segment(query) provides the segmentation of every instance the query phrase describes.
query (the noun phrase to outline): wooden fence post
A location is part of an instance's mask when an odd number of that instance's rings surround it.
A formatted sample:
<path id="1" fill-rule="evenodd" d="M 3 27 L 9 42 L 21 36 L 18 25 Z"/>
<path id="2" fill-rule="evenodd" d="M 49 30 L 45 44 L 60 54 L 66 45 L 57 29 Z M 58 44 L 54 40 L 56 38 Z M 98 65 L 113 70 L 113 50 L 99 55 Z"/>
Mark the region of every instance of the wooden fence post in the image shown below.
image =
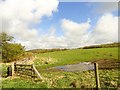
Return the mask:
<path id="1" fill-rule="evenodd" d="M 16 63 L 14 63 L 14 73 L 16 73 Z"/>
<path id="2" fill-rule="evenodd" d="M 32 77 L 34 80 L 35 82 L 35 72 L 32 64 Z"/>
<path id="3" fill-rule="evenodd" d="M 96 63 L 94 63 L 95 75 L 96 84 L 96 88 L 99 89 L 100 87 L 99 77 L 98 70 L 98 64 Z"/>
<path id="4" fill-rule="evenodd" d="M 14 75 L 14 61 L 12 64 L 12 75 Z"/>
<path id="5" fill-rule="evenodd" d="M 31 65 L 31 80 L 33 80 L 33 65 Z"/>
<path id="6" fill-rule="evenodd" d="M 7 76 L 12 76 L 12 66 L 10 65 L 7 69 Z"/>
<path id="7" fill-rule="evenodd" d="M 42 77 L 37 70 L 33 64 L 33 68 L 38 77 L 42 80 L 43 78 Z"/>

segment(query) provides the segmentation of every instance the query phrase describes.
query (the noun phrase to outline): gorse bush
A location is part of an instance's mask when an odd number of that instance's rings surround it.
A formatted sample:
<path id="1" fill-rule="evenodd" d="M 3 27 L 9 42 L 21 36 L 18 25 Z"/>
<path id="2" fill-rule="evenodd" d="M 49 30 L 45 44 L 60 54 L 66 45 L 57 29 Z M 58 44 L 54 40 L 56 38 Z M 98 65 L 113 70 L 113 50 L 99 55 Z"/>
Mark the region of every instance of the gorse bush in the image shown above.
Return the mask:
<path id="1" fill-rule="evenodd" d="M 9 62 L 15 60 L 15 58 L 24 53 L 24 51 L 23 47 L 19 44 L 6 43 L 6 44 L 2 46 L 2 58 L 3 62 Z"/>
<path id="2" fill-rule="evenodd" d="M 23 56 L 21 55 L 25 53 L 24 46 L 20 45 L 22 44 L 15 43 L 11 43 L 11 42 L 13 39 L 13 37 L 8 35 L 7 34 L 3 32 L 4 33 L 0 33 L 0 37 L 2 50 L 2 62 L 8 62 L 15 61 L 17 58 L 18 56 L 20 59 L 20 56 Z"/>

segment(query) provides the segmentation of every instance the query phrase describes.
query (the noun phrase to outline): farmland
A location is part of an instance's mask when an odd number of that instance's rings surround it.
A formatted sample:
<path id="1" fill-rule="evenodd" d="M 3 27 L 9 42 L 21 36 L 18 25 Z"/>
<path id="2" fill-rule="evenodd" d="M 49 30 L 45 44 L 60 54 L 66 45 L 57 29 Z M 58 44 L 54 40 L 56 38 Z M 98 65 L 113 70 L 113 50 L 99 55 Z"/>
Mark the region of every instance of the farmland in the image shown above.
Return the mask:
<path id="1" fill-rule="evenodd" d="M 117 62 L 118 60 L 118 48 L 99 48 L 95 49 L 77 49 L 73 50 L 59 51 L 52 52 L 48 53 L 38 54 L 36 56 L 36 60 L 34 62 L 36 66 L 36 67 L 40 67 L 43 68 L 57 66 L 69 64 L 73 64 L 81 62 L 95 61 L 102 60 L 109 60 L 113 61 L 113 60 Z"/>
<path id="2" fill-rule="evenodd" d="M 41 75 L 44 79 L 41 81 L 32 81 L 29 79 L 24 78 L 20 79 L 20 77 L 8 77 L 8 79 L 3 79 L 2 83 L 2 87 L 5 88 L 44 88 L 94 88 L 96 87 L 95 82 L 95 78 L 94 71 L 73 72 L 68 72 L 56 70 L 50 69 L 53 67 L 57 66 L 61 66 L 71 64 L 75 64 L 81 62 L 97 62 L 99 65 L 100 67 L 103 63 L 107 66 L 109 64 L 114 63 L 118 63 L 118 48 L 116 47 L 112 47 L 108 48 L 101 48 L 83 49 L 74 49 L 70 50 L 58 51 L 43 53 L 35 53 L 35 57 L 34 64 L 37 69 L 40 73 Z M 115 68 L 106 70 L 104 69 L 99 69 L 99 73 L 100 81 L 101 88 L 117 88 L 118 78 L 118 71 L 115 66 Z"/>

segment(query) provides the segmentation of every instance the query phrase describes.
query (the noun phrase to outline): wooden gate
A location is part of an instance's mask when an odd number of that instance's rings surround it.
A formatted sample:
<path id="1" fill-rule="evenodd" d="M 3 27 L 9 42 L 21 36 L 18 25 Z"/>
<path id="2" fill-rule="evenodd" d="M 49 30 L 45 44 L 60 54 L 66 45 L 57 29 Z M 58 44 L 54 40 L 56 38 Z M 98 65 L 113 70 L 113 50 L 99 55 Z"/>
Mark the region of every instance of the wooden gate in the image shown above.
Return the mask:
<path id="1" fill-rule="evenodd" d="M 31 78 L 34 79 L 37 77 L 41 79 L 43 78 L 41 76 L 35 67 L 33 66 L 35 65 L 31 65 L 19 64 L 14 63 L 14 73 L 17 75 L 22 76 L 26 76 Z"/>

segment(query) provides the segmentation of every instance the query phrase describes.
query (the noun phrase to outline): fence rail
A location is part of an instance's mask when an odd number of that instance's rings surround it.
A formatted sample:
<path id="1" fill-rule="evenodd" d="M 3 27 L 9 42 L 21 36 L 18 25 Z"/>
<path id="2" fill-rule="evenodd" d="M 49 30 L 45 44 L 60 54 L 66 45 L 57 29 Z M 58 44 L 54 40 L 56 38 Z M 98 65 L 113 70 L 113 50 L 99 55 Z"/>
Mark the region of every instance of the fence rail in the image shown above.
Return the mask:
<path id="1" fill-rule="evenodd" d="M 37 77 L 41 79 L 43 78 L 41 76 L 35 67 L 33 66 L 35 65 L 30 65 L 22 64 L 18 64 L 14 63 L 14 73 L 18 75 L 23 76 L 24 75 L 29 76 L 34 79 Z"/>
<path id="2" fill-rule="evenodd" d="M 15 62 L 15 65 L 20 66 L 32 66 L 32 65 L 20 64 L 16 64 Z"/>

